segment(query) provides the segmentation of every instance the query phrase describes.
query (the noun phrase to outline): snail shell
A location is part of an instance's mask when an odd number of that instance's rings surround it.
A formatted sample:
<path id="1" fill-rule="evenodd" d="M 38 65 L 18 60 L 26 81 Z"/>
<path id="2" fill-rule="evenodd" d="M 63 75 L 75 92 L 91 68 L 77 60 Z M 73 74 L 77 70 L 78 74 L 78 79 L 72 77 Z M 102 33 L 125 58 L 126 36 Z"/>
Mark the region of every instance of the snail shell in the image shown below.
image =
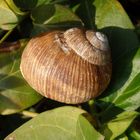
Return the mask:
<path id="1" fill-rule="evenodd" d="M 110 82 L 111 74 L 111 60 L 110 49 L 108 43 L 107 37 L 101 33 L 90 30 L 86 31 L 78 28 L 72 28 L 65 31 L 54 31 L 47 33 L 42 34 L 30 40 L 22 55 L 21 63 L 20 67 L 22 74 L 28 83 L 37 91 L 44 96 L 58 101 L 67 103 L 74 104 L 85 102 L 101 94 L 105 89 Z"/>

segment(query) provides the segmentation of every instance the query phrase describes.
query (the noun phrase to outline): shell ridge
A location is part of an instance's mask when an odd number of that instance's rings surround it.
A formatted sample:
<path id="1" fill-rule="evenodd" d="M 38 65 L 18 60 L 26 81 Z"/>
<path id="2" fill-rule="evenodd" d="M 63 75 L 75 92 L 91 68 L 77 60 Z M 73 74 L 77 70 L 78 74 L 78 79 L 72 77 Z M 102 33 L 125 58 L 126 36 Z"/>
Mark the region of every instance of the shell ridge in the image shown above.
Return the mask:
<path id="1" fill-rule="evenodd" d="M 66 41 L 66 42 L 71 49 L 77 54 L 85 60 L 89 62 L 90 63 L 97 65 L 106 65 L 109 61 L 110 57 L 108 53 L 108 51 L 109 51 L 110 54 L 110 51 L 108 50 L 106 51 L 105 51 L 93 46 L 93 44 L 88 40 L 86 36 L 86 32 L 85 32 L 82 30 L 76 28 L 70 29 L 65 32 L 64 33 L 64 37 Z M 99 59 L 96 59 L 97 58 Z"/>

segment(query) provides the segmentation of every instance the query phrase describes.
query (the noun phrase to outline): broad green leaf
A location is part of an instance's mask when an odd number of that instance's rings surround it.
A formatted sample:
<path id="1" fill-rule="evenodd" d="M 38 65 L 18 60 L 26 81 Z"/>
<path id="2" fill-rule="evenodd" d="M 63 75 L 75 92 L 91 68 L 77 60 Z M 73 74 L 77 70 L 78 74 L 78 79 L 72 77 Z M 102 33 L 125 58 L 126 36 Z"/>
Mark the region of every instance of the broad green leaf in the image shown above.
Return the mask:
<path id="1" fill-rule="evenodd" d="M 128 16 L 123 8 L 119 2 L 115 0 L 103 0 L 105 1 L 99 0 L 93 0 L 95 1 L 91 0 L 94 2 L 95 9 L 96 7 L 95 21 L 98 29 L 101 28 L 114 26 L 112 27 L 119 27 L 125 29 L 133 29 L 133 25 L 130 20 Z"/>
<path id="2" fill-rule="evenodd" d="M 0 28 L 5 30 L 9 30 L 13 28 L 14 28 L 18 21 L 18 18 L 15 13 L 11 10 L 10 10 L 8 6 L 4 0 L 1 0 L 0 3 Z"/>
<path id="3" fill-rule="evenodd" d="M 116 116 L 117 117 L 113 119 L 104 125 L 103 128 L 102 132 L 106 139 L 107 140 L 113 140 L 117 137 L 124 133 L 130 125 L 134 119 L 135 119 L 138 114 L 139 113 L 132 111 L 134 112 L 126 112 L 128 111 L 124 112 Z"/>
<path id="4" fill-rule="evenodd" d="M 52 0 L 13 0 L 16 5 L 23 10 L 29 10 L 33 9 L 33 8 L 38 6 L 41 5 L 50 3 Z"/>
<path id="5" fill-rule="evenodd" d="M 26 123 L 20 127 L 8 136 L 5 140 L 15 139 L 16 140 L 80 140 L 81 136 L 77 137 L 77 131 L 79 131 L 81 130 L 77 130 L 77 128 L 82 130 L 83 133 L 79 134 L 81 133 L 78 132 L 78 135 L 86 135 L 85 138 L 84 140 L 88 140 L 86 136 L 87 136 L 85 128 L 87 127 L 89 133 L 92 129 L 94 134 L 95 132 L 96 134 L 95 136 L 99 136 L 101 135 L 97 135 L 97 134 L 91 125 L 84 119 L 80 119 L 79 121 L 79 115 L 87 113 L 83 110 L 79 109 L 75 107 L 65 106 L 66 107 L 62 107 L 42 113 L 36 117 Z M 95 140 L 99 140 L 99 138 L 100 137 L 97 137 L 98 139 L 94 139 L 94 137 L 92 138 Z M 87 126 L 83 126 L 84 123 Z M 88 134 L 91 135 L 93 134 Z"/>
<path id="6" fill-rule="evenodd" d="M 114 0 L 105 0 L 103 1 L 99 0 L 95 0 L 93 4 L 94 5 L 96 9 L 95 18 L 95 22 L 98 29 L 99 29 L 107 35 L 111 49 L 113 66 L 112 79 L 108 88 L 105 92 L 101 97 L 103 102 L 102 104 L 100 103 L 101 106 L 103 106 L 103 109 L 106 114 L 114 110 L 114 106 L 118 107 L 125 110 L 133 110 L 137 109 L 140 105 L 140 93 L 139 95 L 140 89 L 139 85 L 140 79 L 140 55 L 139 42 L 137 37 L 134 31 L 133 30 L 134 28 L 130 20 L 122 7 L 118 1 Z"/>
<path id="7" fill-rule="evenodd" d="M 94 137 L 94 140 L 104 140 L 104 136 L 103 136 L 93 128 L 93 126 L 81 115 L 80 115 L 77 122 L 76 136 L 76 140 L 93 140 Z"/>
<path id="8" fill-rule="evenodd" d="M 48 5 L 42 5 L 36 8 L 32 11 L 31 17 L 33 21 L 34 26 L 34 30 L 33 30 L 32 34 L 35 35 L 39 33 L 44 32 L 51 29 L 64 29 L 77 26 L 82 26 L 82 22 L 81 21 L 72 11 L 65 7 L 60 5 L 46 4 Z"/>
<path id="9" fill-rule="evenodd" d="M 14 113 L 26 108 L 38 102 L 41 98 L 41 96 L 39 95 L 30 87 L 28 85 L 24 80 L 22 77 L 19 69 L 20 61 L 21 54 L 25 45 L 27 41 L 22 40 L 18 45 L 22 45 L 21 46 L 17 51 L 13 51 L 5 53 L 0 53 L 0 114 L 4 114 L 3 115 Z"/>
<path id="10" fill-rule="evenodd" d="M 12 0 L 1 0 L 0 3 L 0 28 L 5 30 L 9 30 L 13 28 L 23 19 L 24 19 L 24 16 L 26 13 L 20 11 L 14 4 Z"/>

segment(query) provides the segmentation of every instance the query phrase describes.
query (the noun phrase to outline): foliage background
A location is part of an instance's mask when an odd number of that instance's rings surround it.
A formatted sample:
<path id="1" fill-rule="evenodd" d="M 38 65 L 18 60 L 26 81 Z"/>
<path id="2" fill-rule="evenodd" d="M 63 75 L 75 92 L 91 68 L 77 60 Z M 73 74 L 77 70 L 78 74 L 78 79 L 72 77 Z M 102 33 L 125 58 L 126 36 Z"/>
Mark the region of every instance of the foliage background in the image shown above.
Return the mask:
<path id="1" fill-rule="evenodd" d="M 140 125 L 139 121 L 140 103 L 140 56 L 139 42 L 140 36 L 140 16 L 137 11 L 140 7 L 140 2 L 137 0 L 126 0 L 122 1 L 112 0 L 77 0 L 75 1 L 67 0 L 2 0 L 0 2 L 0 83 L 0 139 L 18 139 L 16 140 L 34 139 L 71 140 L 94 140 L 92 139 L 99 140 L 126 139 L 139 140 L 140 138 Z M 46 99 L 37 93 L 26 83 L 21 74 L 19 69 L 21 54 L 29 39 L 34 36 L 47 31 L 58 29 L 67 29 L 73 27 L 84 27 L 88 29 L 93 29 L 103 32 L 108 36 L 110 47 L 111 47 L 113 68 L 112 79 L 109 86 L 103 94 L 96 99 L 95 99 L 83 104 L 73 106 Z M 35 115 L 36 117 L 32 119 Z"/>

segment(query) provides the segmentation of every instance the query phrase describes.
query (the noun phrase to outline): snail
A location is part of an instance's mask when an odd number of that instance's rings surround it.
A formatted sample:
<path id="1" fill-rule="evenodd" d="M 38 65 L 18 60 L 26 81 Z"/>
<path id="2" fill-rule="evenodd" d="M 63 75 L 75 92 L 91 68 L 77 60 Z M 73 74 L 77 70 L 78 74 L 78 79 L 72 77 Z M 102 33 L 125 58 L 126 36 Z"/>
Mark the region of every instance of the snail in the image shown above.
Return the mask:
<path id="1" fill-rule="evenodd" d="M 32 88 L 44 96 L 51 99 L 61 102 L 72 104 L 76 104 L 85 102 L 101 94 L 105 90 L 109 83 L 111 78 L 112 67 L 111 60 L 111 55 L 109 46 L 107 38 L 103 33 L 92 31 L 94 30 L 86 30 L 78 28 L 71 28 L 64 31 L 59 30 L 41 34 L 31 39 L 23 52 L 21 60 L 20 69 L 23 76 Z"/>

